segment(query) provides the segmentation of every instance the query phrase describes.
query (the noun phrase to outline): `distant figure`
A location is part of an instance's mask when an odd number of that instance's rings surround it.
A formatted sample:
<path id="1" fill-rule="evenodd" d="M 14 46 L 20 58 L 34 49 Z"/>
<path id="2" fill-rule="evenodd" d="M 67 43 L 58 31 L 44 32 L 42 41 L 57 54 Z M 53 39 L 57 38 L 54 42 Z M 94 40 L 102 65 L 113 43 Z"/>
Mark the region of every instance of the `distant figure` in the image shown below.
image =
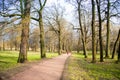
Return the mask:
<path id="1" fill-rule="evenodd" d="M 67 56 L 69 54 L 68 50 L 66 50 Z"/>

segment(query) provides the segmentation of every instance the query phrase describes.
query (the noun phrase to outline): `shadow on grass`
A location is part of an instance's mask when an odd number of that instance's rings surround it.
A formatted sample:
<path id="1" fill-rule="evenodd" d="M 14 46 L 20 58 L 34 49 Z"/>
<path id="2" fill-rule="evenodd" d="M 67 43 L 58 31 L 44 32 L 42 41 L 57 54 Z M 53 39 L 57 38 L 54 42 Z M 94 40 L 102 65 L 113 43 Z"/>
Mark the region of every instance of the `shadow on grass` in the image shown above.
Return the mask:
<path id="1" fill-rule="evenodd" d="M 79 66 L 80 67 L 84 69 L 88 74 L 88 75 L 92 77 L 96 80 L 96 79 L 99 80 L 120 80 L 120 66 L 119 68 L 120 64 L 116 64 L 113 62 L 108 63 L 110 62 L 105 63 L 107 62 L 103 63 L 98 63 L 100 62 L 96 63 L 91 63 L 83 58 L 76 58 L 75 61 L 76 59 Z"/>

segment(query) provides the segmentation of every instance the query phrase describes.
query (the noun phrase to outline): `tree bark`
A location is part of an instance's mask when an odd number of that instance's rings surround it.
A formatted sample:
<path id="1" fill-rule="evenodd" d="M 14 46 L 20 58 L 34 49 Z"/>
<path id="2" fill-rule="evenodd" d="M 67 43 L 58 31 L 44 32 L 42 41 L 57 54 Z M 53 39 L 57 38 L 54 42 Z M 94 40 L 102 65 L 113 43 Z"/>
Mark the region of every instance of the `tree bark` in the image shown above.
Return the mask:
<path id="1" fill-rule="evenodd" d="M 109 58 L 110 48 L 110 10 L 109 12 L 110 8 L 110 2 L 111 1 L 107 0 L 108 4 L 107 2 L 107 33 L 106 46 L 106 53 L 105 58 Z"/>
<path id="2" fill-rule="evenodd" d="M 118 34 L 118 35 L 116 40 L 114 46 L 112 54 L 112 59 L 114 59 L 116 48 L 117 44 L 120 39 L 120 28 Z"/>
<path id="3" fill-rule="evenodd" d="M 95 4 L 94 0 L 90 0 L 92 1 L 92 62 L 95 63 L 96 61 L 96 42 L 95 29 Z"/>
<path id="4" fill-rule="evenodd" d="M 28 45 L 29 33 L 29 29 L 30 17 L 30 13 L 31 3 L 30 5 L 31 0 L 25 0 L 24 3 L 25 8 L 24 12 L 20 12 L 22 13 L 22 23 L 21 21 L 22 26 L 22 30 L 21 39 L 20 50 L 18 60 L 17 62 L 19 63 L 23 63 L 27 61 L 27 55 Z M 22 3 L 21 8 L 22 10 L 23 7 L 22 0 L 21 1 L 21 5 Z"/>
<path id="5" fill-rule="evenodd" d="M 103 59 L 103 50 L 102 37 L 102 23 L 101 18 L 100 5 L 101 0 L 96 0 L 97 6 L 98 15 L 99 21 L 99 38 L 100 50 L 100 62 L 101 62 L 105 61 Z"/>

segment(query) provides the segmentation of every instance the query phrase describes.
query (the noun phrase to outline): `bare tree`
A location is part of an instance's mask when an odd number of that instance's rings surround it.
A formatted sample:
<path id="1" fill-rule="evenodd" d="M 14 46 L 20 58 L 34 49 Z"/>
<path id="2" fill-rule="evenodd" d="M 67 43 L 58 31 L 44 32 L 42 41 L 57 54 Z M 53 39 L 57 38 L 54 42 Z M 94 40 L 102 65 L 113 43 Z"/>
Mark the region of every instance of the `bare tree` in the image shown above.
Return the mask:
<path id="1" fill-rule="evenodd" d="M 120 62 L 120 40 L 119 38 L 118 47 L 118 51 L 117 49 L 118 56 L 118 60 L 116 61 Z M 120 29 L 119 31 L 119 36 L 120 34 Z"/>
<path id="2" fill-rule="evenodd" d="M 105 57 L 108 58 L 109 58 L 110 48 L 110 0 L 107 0 L 107 37 L 106 42 L 107 40 L 106 45 L 106 53 Z"/>
<path id="3" fill-rule="evenodd" d="M 103 46 L 102 33 L 102 25 L 101 12 L 101 0 L 96 0 L 97 6 L 98 15 L 99 21 L 99 38 L 100 50 L 100 62 L 103 62 Z"/>
<path id="4" fill-rule="evenodd" d="M 96 42 L 95 29 L 95 1 L 93 0 L 91 0 L 92 4 L 92 26 L 91 24 L 92 28 L 92 62 L 96 62 Z"/>
<path id="5" fill-rule="evenodd" d="M 120 42 L 120 28 L 118 34 L 118 35 L 116 40 L 114 44 L 112 55 L 112 59 L 114 59 L 116 49 L 117 45 L 118 42 L 120 45 L 119 40 Z M 119 48 L 118 49 L 119 51 Z"/>
<path id="6" fill-rule="evenodd" d="M 53 12 L 50 12 L 49 18 L 48 16 L 47 19 L 46 19 L 48 23 L 50 26 L 50 30 L 55 32 L 57 34 L 58 38 L 58 54 L 61 55 L 62 49 L 62 43 L 63 45 L 62 39 L 62 35 L 65 24 L 66 21 L 65 21 L 63 17 L 64 11 L 63 12 L 64 8 L 57 4 L 58 5 L 52 6 L 52 9 L 49 9 Z"/>
<path id="7" fill-rule="evenodd" d="M 38 18 L 36 18 L 32 17 L 32 19 L 38 22 L 39 22 L 40 38 L 40 46 L 41 58 L 45 58 L 46 56 L 45 42 L 45 41 L 44 37 L 45 39 L 44 30 L 43 20 L 43 16 L 42 13 L 43 15 L 43 10 L 45 6 L 47 0 L 38 0 L 39 4 L 40 7 L 37 9 L 34 7 L 35 8 L 38 15 Z"/>

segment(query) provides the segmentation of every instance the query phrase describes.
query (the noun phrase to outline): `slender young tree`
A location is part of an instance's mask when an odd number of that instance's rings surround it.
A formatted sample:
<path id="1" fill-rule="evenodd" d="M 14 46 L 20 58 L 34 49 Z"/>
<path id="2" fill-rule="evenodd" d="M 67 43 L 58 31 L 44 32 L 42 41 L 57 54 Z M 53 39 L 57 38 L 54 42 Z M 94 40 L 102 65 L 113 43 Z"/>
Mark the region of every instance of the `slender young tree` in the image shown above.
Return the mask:
<path id="1" fill-rule="evenodd" d="M 91 0 L 92 4 L 92 62 L 95 63 L 96 61 L 96 43 L 95 30 L 95 1 L 93 0 Z"/>
<path id="2" fill-rule="evenodd" d="M 106 34 L 107 36 L 106 39 L 107 37 L 106 42 L 106 53 L 105 58 L 109 58 L 110 48 L 110 0 L 107 0 L 107 27 L 106 25 L 107 29 L 107 34 Z"/>
<path id="3" fill-rule="evenodd" d="M 118 51 L 117 49 L 118 56 L 118 60 L 116 61 L 120 62 L 120 40 L 119 38 L 118 47 Z"/>
<path id="4" fill-rule="evenodd" d="M 118 34 L 116 41 L 115 41 L 113 50 L 112 55 L 112 59 L 114 59 L 116 49 L 117 45 L 118 41 L 119 43 L 120 37 L 120 28 Z"/>
<path id="5" fill-rule="evenodd" d="M 103 46 L 102 41 L 103 43 L 102 38 L 102 26 L 101 13 L 100 9 L 101 11 L 101 5 L 100 7 L 101 3 L 101 0 L 96 0 L 97 6 L 98 15 L 99 23 L 99 38 L 100 50 L 100 62 L 103 62 Z"/>
<path id="6" fill-rule="evenodd" d="M 85 57 L 86 59 L 87 57 L 87 53 L 85 40 L 85 36 L 82 24 L 81 17 L 81 6 L 82 0 L 75 0 L 77 1 L 78 11 L 79 23 L 80 27 L 81 35 L 83 46 L 83 50 Z"/>
<path id="7" fill-rule="evenodd" d="M 27 61 L 27 54 L 28 44 L 29 34 L 29 30 L 30 16 L 30 12 L 31 4 L 31 0 L 20 0 L 20 5 L 22 17 L 22 22 L 21 20 L 22 28 L 21 40 L 20 49 L 18 60 L 18 63 L 23 63 Z"/>

